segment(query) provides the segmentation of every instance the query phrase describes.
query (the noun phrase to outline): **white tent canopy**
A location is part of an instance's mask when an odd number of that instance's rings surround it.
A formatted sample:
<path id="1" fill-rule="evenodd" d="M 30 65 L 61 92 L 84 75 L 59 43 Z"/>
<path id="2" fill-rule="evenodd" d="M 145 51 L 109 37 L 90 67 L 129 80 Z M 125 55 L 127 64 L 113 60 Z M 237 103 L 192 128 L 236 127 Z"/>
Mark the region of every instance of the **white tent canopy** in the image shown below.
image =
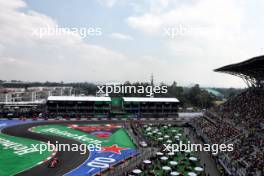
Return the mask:
<path id="1" fill-rule="evenodd" d="M 109 97 L 102 97 L 86 96 L 49 96 L 47 100 L 50 101 L 111 101 L 111 98 Z"/>
<path id="2" fill-rule="evenodd" d="M 155 98 L 149 97 L 151 98 L 145 97 L 123 97 L 124 101 L 127 102 L 172 102 L 177 103 L 180 101 L 176 98 Z"/>

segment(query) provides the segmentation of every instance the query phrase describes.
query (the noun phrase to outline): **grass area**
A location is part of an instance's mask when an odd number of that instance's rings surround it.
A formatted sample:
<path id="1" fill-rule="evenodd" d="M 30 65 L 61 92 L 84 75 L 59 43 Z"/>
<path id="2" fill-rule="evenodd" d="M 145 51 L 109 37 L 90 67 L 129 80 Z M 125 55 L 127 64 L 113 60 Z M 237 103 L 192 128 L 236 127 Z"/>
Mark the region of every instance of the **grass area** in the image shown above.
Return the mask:
<path id="1" fill-rule="evenodd" d="M 86 132 L 85 132 L 67 127 L 69 126 L 63 125 L 43 125 L 32 128 L 32 131 L 35 132 L 52 135 L 55 135 L 64 137 L 76 140 L 82 143 L 88 144 L 93 143 L 100 141 L 101 145 L 104 146 L 110 146 L 114 144 L 116 144 L 120 147 L 135 148 L 135 146 L 126 132 L 124 128 L 117 128 L 109 138 L 100 138 Z M 81 139 L 77 137 L 84 136 L 89 140 L 79 140 Z M 94 125 L 80 125 L 83 126 L 92 126 Z M 56 131 L 55 131 L 51 129 L 56 129 Z M 74 138 L 73 134 L 74 135 L 76 136 Z M 99 126 L 97 125 L 96 125 L 95 126 Z"/>
<path id="2" fill-rule="evenodd" d="M 16 137 L 7 135 L 0 133 L 0 175 L 3 176 L 7 176 L 14 175 L 18 173 L 28 169 L 36 165 L 41 161 L 45 160 L 45 159 L 51 155 L 51 152 L 46 151 L 41 154 L 32 147 L 31 144 L 41 144 L 41 142 L 24 138 Z"/>

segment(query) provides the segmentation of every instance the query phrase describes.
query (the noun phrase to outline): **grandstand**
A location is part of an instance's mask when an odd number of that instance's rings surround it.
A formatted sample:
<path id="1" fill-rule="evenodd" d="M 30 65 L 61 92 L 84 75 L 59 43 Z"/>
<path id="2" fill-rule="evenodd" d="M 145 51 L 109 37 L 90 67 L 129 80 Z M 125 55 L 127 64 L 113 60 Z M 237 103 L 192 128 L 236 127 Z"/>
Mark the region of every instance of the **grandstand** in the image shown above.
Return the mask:
<path id="1" fill-rule="evenodd" d="M 263 91 L 264 83 L 264 56 L 259 56 L 240 63 L 229 65 L 216 69 L 217 72 L 223 72 L 238 76 L 242 78 L 245 81 L 249 88 L 245 91 L 238 95 L 229 99 L 229 100 L 217 107 L 216 107 L 205 113 L 205 117 L 194 119 L 189 124 L 193 126 L 197 133 L 207 142 L 212 144 L 215 143 L 230 143 L 234 144 L 234 151 L 228 154 L 226 153 L 221 153 L 215 156 L 217 160 L 225 169 L 226 175 L 245 176 L 264 176 L 264 138 L 263 134 L 264 130 L 264 89 Z"/>
<path id="2" fill-rule="evenodd" d="M 123 100 L 124 100 L 123 104 L 124 110 L 126 113 L 139 114 L 143 114 L 146 116 L 151 116 L 156 115 L 156 116 L 160 115 L 164 117 L 164 116 L 173 115 L 177 115 L 178 105 L 179 102 L 178 99 L 174 98 L 159 98 L 131 97 L 124 97 Z"/>
<path id="3" fill-rule="evenodd" d="M 84 96 L 80 97 L 70 96 L 50 96 L 47 100 L 47 113 L 60 115 L 73 114 L 93 116 L 108 117 L 112 116 L 117 117 L 138 117 L 142 116 L 147 117 L 156 117 L 163 116 L 161 117 L 173 116 L 177 116 L 179 100 L 175 98 L 159 98 L 137 97 L 112 97 L 114 98 L 106 97 L 100 97 Z"/>
<path id="4" fill-rule="evenodd" d="M 260 132 L 264 130 L 264 118 L 262 115 L 264 112 L 264 92 L 263 88 L 264 84 L 264 56 L 258 56 L 260 57 L 255 57 L 246 61 L 236 64 L 230 65 L 214 70 L 220 72 L 226 72 L 240 77 L 246 82 L 249 87 L 246 91 L 237 96 L 232 98 L 228 101 L 220 106 L 217 110 L 223 112 L 222 118 L 232 119 L 235 124 L 246 128 L 250 130 L 256 130 Z"/>
<path id="5" fill-rule="evenodd" d="M 264 62 L 264 56 L 258 56 L 242 62 L 225 66 L 214 70 L 217 72 L 223 72 L 231 74 L 239 77 L 243 79 L 249 87 L 263 87 L 264 85 L 264 66 L 263 68 Z"/>
<path id="6" fill-rule="evenodd" d="M 53 113 L 59 115 L 73 114 L 73 115 L 77 114 L 79 115 L 84 114 L 89 115 L 98 114 L 102 114 L 106 115 L 110 114 L 111 97 L 93 97 L 83 96 L 79 97 L 71 96 L 49 96 L 47 100 L 47 112 L 49 113 Z"/>
<path id="7" fill-rule="evenodd" d="M 13 118 L 18 117 L 28 117 L 30 118 L 40 114 L 45 111 L 46 102 L 44 101 L 22 101 L 18 102 L 0 102 L 0 115 L 3 117 Z"/>

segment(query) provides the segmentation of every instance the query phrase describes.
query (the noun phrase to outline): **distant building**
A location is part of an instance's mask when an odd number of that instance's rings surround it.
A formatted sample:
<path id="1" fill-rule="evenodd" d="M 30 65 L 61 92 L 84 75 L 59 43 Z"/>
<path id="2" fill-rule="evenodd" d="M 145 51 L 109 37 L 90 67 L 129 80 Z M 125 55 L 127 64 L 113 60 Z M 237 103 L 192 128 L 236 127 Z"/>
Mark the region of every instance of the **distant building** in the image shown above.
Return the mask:
<path id="1" fill-rule="evenodd" d="M 223 98 L 225 96 L 223 94 L 216 90 L 212 88 L 205 88 L 203 89 L 217 97 Z"/>
<path id="2" fill-rule="evenodd" d="M 26 89 L 24 88 L 1 88 L 0 91 L 0 103 L 3 102 L 3 103 L 16 102 L 31 102 L 45 100 L 50 96 L 70 96 L 72 93 L 72 87 L 30 87 Z"/>

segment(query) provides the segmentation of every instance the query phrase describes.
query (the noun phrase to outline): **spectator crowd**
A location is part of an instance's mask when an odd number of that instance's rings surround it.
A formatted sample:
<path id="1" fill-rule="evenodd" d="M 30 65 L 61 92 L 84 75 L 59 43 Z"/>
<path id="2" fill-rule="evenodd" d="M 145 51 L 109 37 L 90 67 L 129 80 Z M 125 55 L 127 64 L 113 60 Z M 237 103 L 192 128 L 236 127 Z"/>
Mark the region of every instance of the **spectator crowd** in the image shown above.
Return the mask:
<path id="1" fill-rule="evenodd" d="M 256 132 L 264 132 L 264 90 L 259 88 L 252 88 L 230 99 L 224 103 L 218 108 L 215 109 L 218 114 L 220 114 L 223 119 L 231 120 L 236 126 L 240 126 L 245 128 L 249 130 L 253 130 Z"/>
<path id="2" fill-rule="evenodd" d="M 230 143 L 234 144 L 234 150 L 231 152 L 222 153 L 217 156 L 227 167 L 232 175 L 255 176 L 264 176 L 264 103 L 264 93 L 263 89 L 251 88 L 244 92 L 230 99 L 221 105 L 206 113 L 205 117 L 191 120 L 191 124 L 202 137 L 207 142 L 212 144 L 217 143 Z"/>

